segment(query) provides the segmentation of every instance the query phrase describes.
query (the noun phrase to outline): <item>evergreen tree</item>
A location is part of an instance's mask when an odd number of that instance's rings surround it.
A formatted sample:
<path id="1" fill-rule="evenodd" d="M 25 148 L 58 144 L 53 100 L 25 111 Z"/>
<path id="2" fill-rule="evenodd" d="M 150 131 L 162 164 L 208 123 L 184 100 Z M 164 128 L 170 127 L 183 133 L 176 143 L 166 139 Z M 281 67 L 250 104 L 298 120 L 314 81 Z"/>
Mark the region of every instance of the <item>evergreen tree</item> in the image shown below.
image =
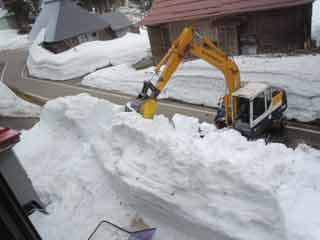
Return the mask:
<path id="1" fill-rule="evenodd" d="M 5 6 L 7 7 L 9 13 L 10 12 L 13 13 L 15 17 L 18 29 L 22 32 L 27 32 L 29 27 L 29 19 L 30 13 L 32 9 L 32 6 L 30 2 L 22 0 L 16 0 L 12 2 L 11 2 Z"/>

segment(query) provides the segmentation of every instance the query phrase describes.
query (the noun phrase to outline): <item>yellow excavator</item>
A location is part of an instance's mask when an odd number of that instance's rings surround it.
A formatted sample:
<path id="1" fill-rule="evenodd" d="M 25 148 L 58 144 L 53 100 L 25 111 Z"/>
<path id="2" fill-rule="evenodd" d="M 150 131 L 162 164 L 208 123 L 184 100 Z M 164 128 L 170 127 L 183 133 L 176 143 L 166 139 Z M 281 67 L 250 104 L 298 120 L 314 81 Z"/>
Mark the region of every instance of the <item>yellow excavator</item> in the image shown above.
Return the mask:
<path id="1" fill-rule="evenodd" d="M 282 125 L 284 118 L 283 114 L 287 107 L 287 102 L 286 93 L 282 88 L 273 87 L 261 82 L 250 82 L 242 86 L 240 78 L 240 72 L 236 63 L 230 58 L 207 37 L 197 33 L 193 27 L 186 27 L 172 45 L 168 52 L 156 67 L 155 70 L 160 76 L 154 85 L 151 81 L 145 81 L 142 89 L 137 98 L 126 105 L 127 111 L 135 111 L 141 114 L 145 118 L 152 119 L 157 112 L 158 98 L 185 57 L 189 54 L 193 56 L 204 60 L 218 69 L 224 74 L 228 90 L 219 106 L 215 120 L 215 124 L 220 128 L 225 127 L 231 127 L 238 130 L 245 136 L 255 138 L 259 136 L 275 125 Z"/>

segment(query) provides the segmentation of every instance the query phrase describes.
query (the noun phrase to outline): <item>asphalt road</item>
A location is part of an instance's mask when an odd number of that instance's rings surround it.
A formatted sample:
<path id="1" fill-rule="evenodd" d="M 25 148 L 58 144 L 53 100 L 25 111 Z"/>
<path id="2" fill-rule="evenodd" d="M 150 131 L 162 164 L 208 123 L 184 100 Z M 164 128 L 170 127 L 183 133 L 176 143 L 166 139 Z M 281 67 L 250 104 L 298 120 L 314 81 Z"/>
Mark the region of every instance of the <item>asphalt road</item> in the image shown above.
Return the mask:
<path id="1" fill-rule="evenodd" d="M 86 93 L 99 98 L 105 99 L 117 104 L 123 105 L 135 97 L 117 92 L 114 92 L 84 87 L 80 85 L 81 79 L 76 79 L 69 81 L 50 81 L 43 79 L 36 79 L 28 77 L 25 65 L 28 54 L 26 50 L 12 50 L 14 51 L 0 52 L 0 62 L 5 63 L 1 78 L 9 87 L 23 95 L 22 92 L 26 93 L 33 96 L 32 101 L 37 100 L 37 103 L 42 104 L 49 100 L 62 96 L 79 95 L 77 94 Z M 212 123 L 215 116 L 215 108 L 204 107 L 167 100 L 161 100 L 159 104 L 159 113 L 171 118 L 176 113 L 182 114 L 195 117 L 203 121 Z M 289 127 L 280 132 L 273 133 L 273 141 L 284 143 L 290 147 L 294 147 L 301 143 L 305 143 L 314 147 L 320 148 L 320 128 L 309 126 L 316 131 L 307 131 L 302 128 Z M 18 129 L 25 129 L 29 128 L 39 120 L 35 119 L 20 119 L 0 118 L 0 125 L 11 127 Z"/>
<path id="2" fill-rule="evenodd" d="M 13 117 L 15 118 L 9 117 L 1 117 L 0 115 L 0 126 L 5 127 L 6 127 L 17 130 L 26 130 L 32 128 L 39 120 L 39 118 L 19 118 Z"/>
<path id="3" fill-rule="evenodd" d="M 84 87 L 79 84 L 80 80 L 74 79 L 76 80 L 70 82 L 62 81 L 51 81 L 40 79 L 35 80 L 28 77 L 25 71 L 25 65 L 27 57 L 27 50 L 13 50 L 15 51 L 10 51 L 0 54 L 0 62 L 6 62 L 6 67 L 3 76 L 3 80 L 10 88 L 22 90 L 27 93 L 40 97 L 45 101 L 63 96 L 77 95 L 83 93 L 88 93 L 93 96 L 100 98 L 105 99 L 117 104 L 123 105 L 135 97 L 120 93 Z M 194 116 L 198 118 L 202 121 L 213 122 L 215 114 L 215 110 L 212 108 L 197 106 L 190 104 L 185 104 L 168 100 L 162 100 L 159 104 L 159 113 L 171 118 L 176 113 L 178 113 L 190 116 Z"/>

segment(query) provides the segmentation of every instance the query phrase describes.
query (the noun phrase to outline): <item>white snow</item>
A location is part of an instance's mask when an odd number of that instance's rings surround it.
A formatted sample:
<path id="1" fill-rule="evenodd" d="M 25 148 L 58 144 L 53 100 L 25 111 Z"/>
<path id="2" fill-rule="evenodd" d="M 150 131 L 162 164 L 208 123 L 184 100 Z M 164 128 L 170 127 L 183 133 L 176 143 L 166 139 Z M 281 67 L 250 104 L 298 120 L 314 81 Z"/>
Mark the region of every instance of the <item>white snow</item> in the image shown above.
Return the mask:
<path id="1" fill-rule="evenodd" d="M 13 29 L 1 29 L 0 32 L 0 52 L 4 50 L 11 50 L 21 48 L 25 48 L 29 46 L 30 44 L 27 38 L 27 35 L 22 35 L 17 33 L 17 30 Z M 8 12 L 7 10 L 0 8 L 0 24 L 1 22 L 2 18 L 6 16 Z"/>
<path id="2" fill-rule="evenodd" d="M 0 8 L 0 18 L 1 18 L 7 15 L 8 11 L 6 9 Z"/>
<path id="3" fill-rule="evenodd" d="M 49 216 L 35 215 L 31 218 L 45 240 L 68 239 L 86 239 L 99 220 L 107 219 L 128 227 L 133 218 L 140 217 L 148 224 L 158 228 L 157 239 L 182 240 L 232 239 L 243 240 L 320 240 L 320 211 L 318 205 L 320 198 L 320 152 L 303 145 L 294 150 L 279 144 L 266 145 L 263 141 L 249 142 L 234 130 L 218 130 L 211 124 L 199 124 L 197 119 L 176 115 L 171 122 L 163 116 L 157 116 L 153 121 L 144 119 L 134 113 L 124 113 L 122 108 L 105 101 L 85 95 L 61 98 L 48 103 L 43 110 L 40 122 L 32 130 L 23 133 L 22 140 L 15 148 L 41 196 L 49 203 Z M 198 128 L 206 137 L 200 138 Z"/>
<path id="4" fill-rule="evenodd" d="M 287 91 L 289 107 L 287 111 L 287 117 L 294 118 L 303 121 L 308 121 L 320 118 L 320 55 L 309 55 L 307 56 L 278 57 L 264 56 L 239 56 L 234 58 L 240 69 L 242 81 L 247 82 L 252 81 L 265 82 L 278 87 L 283 87 Z M 217 69 L 201 60 L 196 60 L 190 62 L 184 63 L 174 75 L 167 88 L 160 97 L 181 100 L 186 102 L 216 107 L 220 98 L 225 94 L 225 81 L 223 76 Z M 121 65 L 101 70 L 86 76 L 83 80 L 81 84 L 109 90 L 117 90 L 126 93 L 136 95 L 141 89 L 143 81 L 150 79 L 153 75 L 153 68 L 136 71 L 130 65 Z"/>
<path id="5" fill-rule="evenodd" d="M 316 40 L 317 40 L 319 47 L 320 45 L 320 0 L 318 0 L 313 3 L 313 9 L 312 26 L 312 38 Z"/>
<path id="6" fill-rule="evenodd" d="M 17 30 L 12 29 L 9 29 L 5 30 L 0 30 L 0 51 L 7 50 L 11 50 L 21 48 L 27 48 L 30 44 L 27 38 L 27 35 L 21 35 L 17 33 Z"/>
<path id="7" fill-rule="evenodd" d="M 35 117 L 39 116 L 41 108 L 38 106 L 25 101 L 16 96 L 4 83 L 0 81 L 0 116 L 21 117 Z"/>
<path id="8" fill-rule="evenodd" d="M 129 1 L 128 6 L 121 6 L 115 11 L 118 11 L 127 16 L 131 23 L 135 24 L 139 22 L 143 19 L 144 15 L 141 9 L 140 10 L 140 6 Z"/>
<path id="9" fill-rule="evenodd" d="M 98 69 L 106 66 L 110 64 L 115 65 L 126 63 L 131 64 L 137 62 L 148 54 L 148 50 L 150 47 L 147 32 L 142 30 L 140 34 L 128 33 L 123 37 L 117 39 L 106 41 L 94 41 L 83 43 L 76 47 L 61 53 L 57 54 L 52 53 L 38 45 L 36 42 L 30 47 L 27 65 L 31 75 L 39 78 L 43 78 L 53 80 L 65 80 L 79 77 L 92 72 Z"/>

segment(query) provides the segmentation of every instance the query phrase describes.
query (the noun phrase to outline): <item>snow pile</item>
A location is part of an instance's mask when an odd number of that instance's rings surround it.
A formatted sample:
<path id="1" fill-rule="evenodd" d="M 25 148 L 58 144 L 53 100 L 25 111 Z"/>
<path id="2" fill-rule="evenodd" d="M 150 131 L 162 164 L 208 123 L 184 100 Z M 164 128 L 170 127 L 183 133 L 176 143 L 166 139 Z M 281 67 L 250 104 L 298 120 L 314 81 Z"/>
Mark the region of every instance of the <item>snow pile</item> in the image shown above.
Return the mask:
<path id="1" fill-rule="evenodd" d="M 84 239 L 100 219 L 105 218 L 127 226 L 136 212 L 150 225 L 158 227 L 159 239 L 181 240 L 190 239 L 205 240 L 210 239 L 267 240 L 315 240 L 320 238 L 319 226 L 320 222 L 318 204 L 320 200 L 320 152 L 303 145 L 294 151 L 280 144 L 265 145 L 263 141 L 249 142 L 238 133 L 232 130 L 216 130 L 214 126 L 207 124 L 199 124 L 197 120 L 178 115 L 173 120 L 174 126 L 166 117 L 158 116 L 153 121 L 142 119 L 138 114 L 121 112 L 122 108 L 105 101 L 85 95 L 73 97 L 61 98 L 48 103 L 42 113 L 41 120 L 32 130 L 23 134 L 22 141 L 15 149 L 40 192 L 49 202 L 49 216 L 34 215 L 32 219 L 44 239 Z M 200 138 L 198 128 L 204 132 L 205 138 Z M 33 147 L 36 138 L 38 147 Z"/>
<path id="2" fill-rule="evenodd" d="M 145 70 L 141 70 L 137 71 L 129 65 L 125 64 L 122 64 L 117 66 L 111 67 L 97 71 L 84 77 L 81 84 L 98 88 L 109 90 L 121 91 L 121 92 L 134 95 L 138 94 L 142 87 L 143 81 L 150 79 L 153 75 L 153 68 L 149 68 Z"/>
<path id="3" fill-rule="evenodd" d="M 35 117 L 39 116 L 41 108 L 38 106 L 27 102 L 21 99 L 14 94 L 5 84 L 0 81 L 0 98 L 1 96 L 0 105 L 0 116 L 21 117 Z"/>
<path id="4" fill-rule="evenodd" d="M 27 35 L 19 35 L 17 32 L 17 30 L 9 29 L 7 30 L 0 30 L 0 51 L 5 50 L 10 50 L 20 48 L 25 48 L 29 46 L 30 44 L 27 38 Z"/>
<path id="5" fill-rule="evenodd" d="M 17 31 L 18 30 L 10 29 L 2 29 L 4 28 L 5 28 L 6 24 L 5 23 L 0 30 L 0 51 L 6 50 L 10 50 L 20 48 L 25 48 L 29 46 L 30 44 L 27 38 L 27 35 L 19 35 Z M 8 13 L 8 11 L 4 9 L 0 8 L 0 26 L 5 19 L 3 19 Z"/>
<path id="6" fill-rule="evenodd" d="M 317 40 L 319 47 L 320 45 L 320 0 L 318 0 L 313 3 L 313 9 L 312 26 L 312 38 L 316 40 Z"/>
<path id="7" fill-rule="evenodd" d="M 313 56 L 310 55 L 306 56 L 282 57 L 254 56 L 244 56 L 234 57 L 240 69 L 242 82 L 253 81 L 269 82 L 272 85 L 285 88 L 288 94 L 288 98 L 289 108 L 286 115 L 290 118 L 295 118 L 302 121 L 308 121 L 316 119 L 320 119 L 320 55 Z M 167 88 L 161 96 L 163 98 L 170 98 L 192 103 L 216 107 L 220 97 L 224 95 L 226 87 L 224 77 L 217 69 L 201 60 L 196 60 L 190 62 L 184 63 L 174 75 Z M 101 70 L 86 76 L 81 84 L 109 90 L 116 90 L 135 95 L 140 91 L 144 80 L 150 79 L 153 75 L 153 68 L 137 71 L 127 65 L 121 65 Z"/>
<path id="8" fill-rule="evenodd" d="M 35 43 L 30 47 L 27 65 L 31 75 L 40 78 L 55 80 L 65 80 L 75 78 L 92 72 L 98 69 L 106 66 L 110 64 L 115 65 L 126 63 L 131 64 L 136 62 L 147 55 L 147 52 L 150 47 L 147 32 L 142 30 L 141 34 L 127 33 L 124 37 L 107 41 L 93 41 L 84 43 L 76 47 L 61 53 L 55 54 L 48 51 Z"/>
<path id="9" fill-rule="evenodd" d="M 7 15 L 8 13 L 8 11 L 6 9 L 0 8 L 0 18 L 1 18 Z"/>

